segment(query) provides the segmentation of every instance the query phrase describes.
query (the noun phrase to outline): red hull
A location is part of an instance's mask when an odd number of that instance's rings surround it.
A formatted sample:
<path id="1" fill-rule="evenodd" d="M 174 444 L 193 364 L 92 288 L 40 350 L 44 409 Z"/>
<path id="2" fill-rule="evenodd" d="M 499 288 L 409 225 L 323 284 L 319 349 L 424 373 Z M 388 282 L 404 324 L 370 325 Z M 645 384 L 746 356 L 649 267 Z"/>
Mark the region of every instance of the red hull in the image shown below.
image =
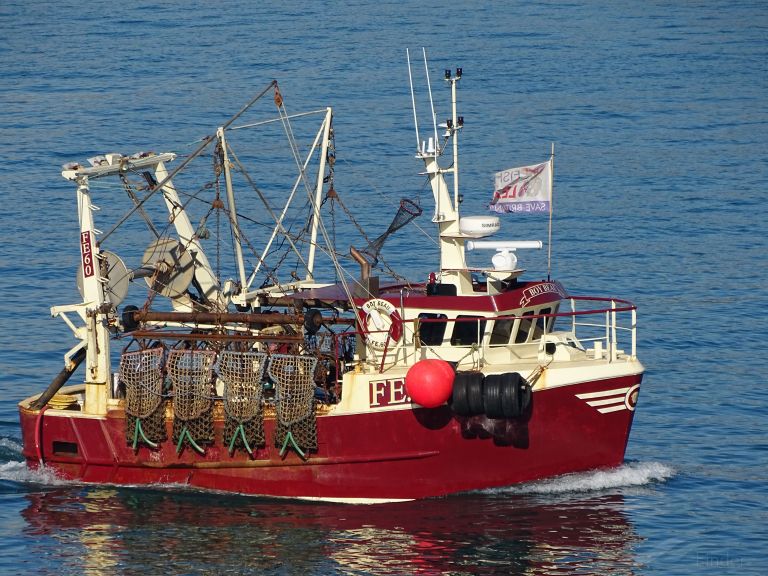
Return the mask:
<path id="1" fill-rule="evenodd" d="M 508 485 L 567 473 L 622 464 L 634 413 L 630 408 L 603 413 L 576 396 L 640 385 L 642 374 L 533 392 L 531 417 L 526 421 L 491 421 L 481 417 L 467 418 L 454 416 L 449 408 L 384 411 L 356 415 L 318 416 L 318 450 L 305 462 L 290 450 L 283 460 L 271 442 L 274 420 L 265 420 L 267 446 L 255 452 L 255 459 L 239 451 L 231 457 L 222 441 L 221 422 L 217 422 L 216 441 L 202 456 L 187 447 L 179 456 L 171 440 L 156 450 L 141 446 L 136 454 L 126 442 L 123 412 L 114 412 L 105 418 L 83 416 L 78 413 L 43 413 L 20 409 L 25 459 L 32 468 L 43 462 L 67 478 L 93 483 L 141 485 L 180 484 L 209 489 L 273 496 L 347 500 L 356 499 L 388 500 L 420 498 Z"/>

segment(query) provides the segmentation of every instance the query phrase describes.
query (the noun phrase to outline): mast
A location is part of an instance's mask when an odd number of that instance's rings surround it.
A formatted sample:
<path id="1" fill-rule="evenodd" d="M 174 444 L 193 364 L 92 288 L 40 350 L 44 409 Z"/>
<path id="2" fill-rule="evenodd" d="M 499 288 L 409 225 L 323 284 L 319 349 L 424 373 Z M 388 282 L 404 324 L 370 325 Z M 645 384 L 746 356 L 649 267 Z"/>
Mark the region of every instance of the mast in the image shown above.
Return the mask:
<path id="1" fill-rule="evenodd" d="M 226 190 L 230 221 L 232 231 L 234 238 L 235 256 L 239 274 L 241 287 L 245 287 L 247 279 L 245 270 L 241 240 L 241 235 L 237 215 L 236 205 L 231 176 L 230 165 L 228 157 L 228 151 L 223 128 L 219 127 L 217 131 L 217 138 L 219 139 L 222 150 L 222 156 Z"/>
<path id="2" fill-rule="evenodd" d="M 313 272 L 314 268 L 314 260 L 316 249 L 316 244 L 320 219 L 320 208 L 322 201 L 322 195 L 327 152 L 332 120 L 332 110 L 329 106 L 326 111 L 326 115 L 323 126 L 323 135 L 321 147 L 315 197 L 313 203 L 313 210 L 311 236 L 307 261 L 307 268 L 306 281 L 310 282 L 314 280 Z"/>
<path id="3" fill-rule="evenodd" d="M 463 127 L 463 118 L 457 115 L 457 84 L 462 75 L 462 68 L 457 68 L 455 75 L 446 69 L 445 80 L 450 83 L 452 104 L 451 118 L 446 122 L 445 138 L 453 138 L 453 166 L 445 169 L 440 167 L 437 160 L 442 152 L 438 142 L 431 137 L 426 142 L 422 142 L 416 154 L 424 163 L 435 201 L 435 211 L 432 221 L 438 224 L 439 238 L 441 283 L 456 285 L 458 294 L 472 292 L 471 276 L 467 270 L 465 255 L 465 239 L 459 229 L 459 203 L 460 198 L 458 176 L 458 131 Z M 452 199 L 444 174 L 452 174 L 454 179 L 453 197 Z"/>
<path id="4" fill-rule="evenodd" d="M 81 276 L 83 291 L 83 303 L 77 307 L 78 312 L 85 322 L 84 335 L 82 329 L 78 335 L 86 344 L 85 398 L 84 413 L 101 414 L 105 413 L 108 394 L 110 374 L 110 348 L 107 313 L 113 308 L 105 291 L 106 278 L 102 277 L 102 255 L 96 236 L 98 232 L 94 225 L 93 211 L 99 209 L 91 203 L 88 175 L 80 175 L 77 179 L 77 198 L 80 227 Z"/>
<path id="5" fill-rule="evenodd" d="M 305 160 L 300 165 L 299 174 L 295 181 L 281 213 L 275 219 L 276 224 L 253 270 L 250 275 L 242 293 L 239 297 L 246 301 L 259 296 L 262 292 L 261 290 L 249 291 L 252 284 L 265 261 L 275 239 L 279 233 L 283 234 L 303 266 L 309 270 L 307 263 L 302 254 L 292 241 L 288 232 L 284 227 L 282 223 L 294 198 L 299 186 L 305 177 L 305 172 L 318 146 L 327 146 L 327 139 L 324 145 L 322 141 L 325 127 L 322 123 L 315 137 Z M 332 117 L 332 108 L 327 108 L 326 113 L 327 117 Z M 280 289 L 289 287 L 293 283 L 281 285 Z M 288 115 L 283 119 L 288 120 Z"/>
<path id="6" fill-rule="evenodd" d="M 459 177 L 458 128 L 452 132 L 453 140 L 453 161 L 454 199 L 454 204 L 458 210 L 460 204 L 459 185 Z M 462 75 L 462 68 L 457 68 L 455 78 L 450 78 L 450 70 L 446 70 L 446 79 L 451 82 L 451 94 L 452 112 L 451 121 L 452 125 L 460 128 L 463 124 L 463 117 L 459 123 L 457 112 L 457 93 L 456 86 Z"/>
<path id="7" fill-rule="evenodd" d="M 202 295 L 213 308 L 222 311 L 226 309 L 226 305 L 220 289 L 219 282 L 209 263 L 207 258 L 195 234 L 195 230 L 172 182 L 163 161 L 158 161 L 155 168 L 155 175 L 158 182 L 163 183 L 162 192 L 170 217 L 169 218 L 175 228 L 181 243 L 192 255 L 194 263 L 194 277 L 198 282 L 202 291 Z M 174 307 L 183 311 L 190 307 L 179 299 L 172 299 Z"/>

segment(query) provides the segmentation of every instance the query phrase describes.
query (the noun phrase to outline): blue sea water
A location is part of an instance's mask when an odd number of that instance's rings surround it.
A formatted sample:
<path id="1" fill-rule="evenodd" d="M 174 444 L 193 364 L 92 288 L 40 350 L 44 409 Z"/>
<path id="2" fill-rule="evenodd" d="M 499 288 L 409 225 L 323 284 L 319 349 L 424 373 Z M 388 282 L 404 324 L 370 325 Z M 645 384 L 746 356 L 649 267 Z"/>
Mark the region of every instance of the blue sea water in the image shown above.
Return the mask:
<path id="1" fill-rule="evenodd" d="M 768 321 L 764 310 L 768 264 L 768 7 L 763 1 L 442 2 L 133 2 L 127 4 L 4 0 L 0 5 L 0 348 L 0 574 L 764 574 L 768 563 L 768 441 L 765 430 Z M 73 188 L 59 176 L 60 164 L 112 150 L 128 153 L 143 149 L 185 151 L 276 77 L 291 111 L 334 106 L 337 149 L 336 187 L 363 223 L 378 231 L 402 196 L 427 200 L 414 154 L 405 47 L 417 53 L 427 46 L 440 119 L 449 115 L 440 80 L 443 68 L 463 67 L 459 96 L 465 123 L 461 169 L 465 214 L 484 212 L 495 171 L 544 160 L 556 142 L 556 176 L 552 271 L 573 293 L 621 296 L 639 304 L 639 354 L 647 368 L 625 464 L 620 468 L 485 492 L 397 505 L 349 507 L 182 491 L 83 486 L 26 470 L 21 460 L 16 402 L 46 387 L 73 339 L 61 320 L 49 318 L 50 305 L 76 302 L 77 232 Z M 383 255 L 392 266 L 423 278 L 434 266 L 435 246 L 414 230 L 389 239 Z M 517 238 L 546 237 L 546 222 L 507 218 L 501 235 Z M 526 254 L 526 266 L 536 275 L 546 274 L 546 257 Z"/>

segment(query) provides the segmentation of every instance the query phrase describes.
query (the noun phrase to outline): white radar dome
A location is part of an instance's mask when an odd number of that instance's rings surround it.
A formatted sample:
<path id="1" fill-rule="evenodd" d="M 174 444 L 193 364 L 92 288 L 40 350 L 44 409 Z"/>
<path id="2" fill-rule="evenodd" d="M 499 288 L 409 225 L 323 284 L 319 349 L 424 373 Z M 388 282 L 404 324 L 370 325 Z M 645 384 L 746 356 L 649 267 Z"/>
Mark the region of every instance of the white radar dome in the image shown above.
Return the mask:
<path id="1" fill-rule="evenodd" d="M 496 233 L 500 228 L 500 219 L 496 216 L 469 216 L 460 218 L 459 225 L 459 229 L 462 235 L 466 237 L 477 238 L 481 238 L 489 236 Z"/>

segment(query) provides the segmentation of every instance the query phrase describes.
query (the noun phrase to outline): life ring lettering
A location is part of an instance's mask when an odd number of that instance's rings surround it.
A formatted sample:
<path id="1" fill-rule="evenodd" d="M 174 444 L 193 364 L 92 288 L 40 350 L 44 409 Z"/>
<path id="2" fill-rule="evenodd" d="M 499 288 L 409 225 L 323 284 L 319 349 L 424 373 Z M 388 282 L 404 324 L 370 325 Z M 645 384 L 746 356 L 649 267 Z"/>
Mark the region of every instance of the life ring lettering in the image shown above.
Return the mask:
<path id="1" fill-rule="evenodd" d="M 393 304 L 383 299 L 375 298 L 364 303 L 361 307 L 361 325 L 365 338 L 374 348 L 383 350 L 391 341 L 395 343 L 399 341 L 402 336 L 402 318 Z"/>

